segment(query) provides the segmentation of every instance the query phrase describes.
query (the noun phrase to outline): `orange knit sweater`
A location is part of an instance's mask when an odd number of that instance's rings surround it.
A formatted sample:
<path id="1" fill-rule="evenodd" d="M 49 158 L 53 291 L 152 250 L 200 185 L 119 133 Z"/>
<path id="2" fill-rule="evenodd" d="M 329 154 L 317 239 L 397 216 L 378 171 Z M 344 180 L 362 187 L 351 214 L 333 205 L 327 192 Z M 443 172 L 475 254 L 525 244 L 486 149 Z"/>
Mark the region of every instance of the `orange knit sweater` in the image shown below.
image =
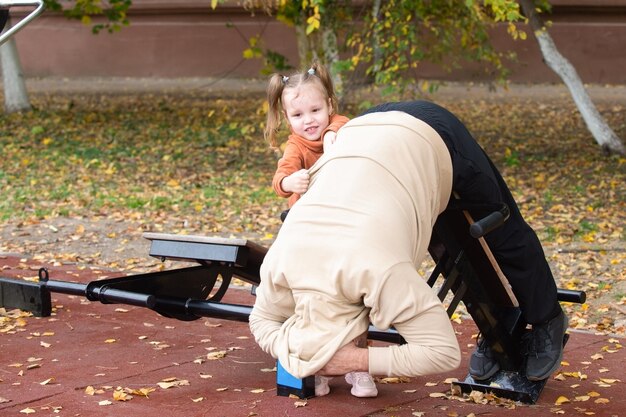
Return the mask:
<path id="1" fill-rule="evenodd" d="M 278 196 L 288 198 L 288 206 L 291 207 L 300 198 L 299 194 L 284 191 L 281 186 L 281 183 L 284 178 L 302 169 L 308 169 L 320 158 L 323 153 L 323 141 L 322 139 L 327 132 L 332 131 L 337 132 L 343 125 L 349 121 L 347 117 L 336 114 L 331 117 L 329 126 L 323 131 L 319 140 L 311 141 L 305 139 L 298 135 L 292 133 L 289 137 L 283 155 L 277 165 L 277 169 L 273 178 L 272 185 Z"/>

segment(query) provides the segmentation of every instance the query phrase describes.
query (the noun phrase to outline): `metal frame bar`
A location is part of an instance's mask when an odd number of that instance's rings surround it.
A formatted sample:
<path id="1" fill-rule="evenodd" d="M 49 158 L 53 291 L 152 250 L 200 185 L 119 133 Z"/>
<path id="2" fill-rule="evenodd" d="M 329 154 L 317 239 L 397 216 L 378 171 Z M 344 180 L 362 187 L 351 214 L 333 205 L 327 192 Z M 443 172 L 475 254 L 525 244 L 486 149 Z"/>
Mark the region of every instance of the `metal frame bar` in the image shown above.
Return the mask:
<path id="1" fill-rule="evenodd" d="M 5 10 L 15 6 L 18 7 L 27 7 L 32 6 L 36 8 L 32 11 L 24 18 L 0 35 L 0 46 L 11 38 L 11 37 L 37 17 L 44 11 L 44 5 L 43 0 L 22 1 L 18 0 L 0 0 L 0 10 Z"/>

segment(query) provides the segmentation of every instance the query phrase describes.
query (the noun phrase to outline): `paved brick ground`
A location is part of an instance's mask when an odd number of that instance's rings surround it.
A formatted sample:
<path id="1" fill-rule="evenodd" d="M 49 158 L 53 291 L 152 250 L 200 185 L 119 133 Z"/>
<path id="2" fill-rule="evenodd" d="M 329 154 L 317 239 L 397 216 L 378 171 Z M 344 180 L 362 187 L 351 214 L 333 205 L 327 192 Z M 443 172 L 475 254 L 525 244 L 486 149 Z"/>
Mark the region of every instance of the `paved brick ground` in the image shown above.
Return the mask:
<path id="1" fill-rule="evenodd" d="M 153 417 L 157 412 L 171 416 L 418 416 L 519 415 L 552 416 L 557 414 L 611 416 L 625 415 L 626 401 L 621 392 L 626 381 L 623 365 L 626 350 L 620 348 L 622 341 L 603 335 L 573 332 L 567 345 L 562 368 L 547 384 L 537 404 L 498 406 L 493 403 L 481 404 L 449 397 L 448 378 L 464 378 L 476 328 L 470 319 L 455 325 L 464 359 L 460 369 L 448 374 L 412 379 L 400 384 L 379 384 L 379 397 L 372 399 L 358 399 L 349 394 L 349 386 L 339 378 L 332 379 L 330 395 L 298 404 L 297 400 L 276 395 L 274 363 L 254 342 L 245 323 L 204 318 L 189 322 L 165 318 L 150 310 L 129 306 L 103 304 L 64 294 L 53 294 L 54 315 L 47 318 L 29 317 L 9 320 L 0 327 L 0 415 L 8 417 L 31 413 L 36 416 L 114 416 Z M 0 255 L 0 276 L 18 279 L 35 277 L 40 266 L 49 267 L 51 279 L 81 282 L 118 275 L 115 271 L 97 270 L 75 264 L 49 265 L 16 256 Z M 223 301 L 251 305 L 254 300 L 248 289 L 232 287 Z M 224 358 L 209 360 L 206 356 L 216 352 L 226 352 Z M 555 404 L 562 395 L 570 401 L 559 405 Z M 121 392 L 133 397 L 125 401 Z M 142 388 L 147 396 L 140 395 Z"/>

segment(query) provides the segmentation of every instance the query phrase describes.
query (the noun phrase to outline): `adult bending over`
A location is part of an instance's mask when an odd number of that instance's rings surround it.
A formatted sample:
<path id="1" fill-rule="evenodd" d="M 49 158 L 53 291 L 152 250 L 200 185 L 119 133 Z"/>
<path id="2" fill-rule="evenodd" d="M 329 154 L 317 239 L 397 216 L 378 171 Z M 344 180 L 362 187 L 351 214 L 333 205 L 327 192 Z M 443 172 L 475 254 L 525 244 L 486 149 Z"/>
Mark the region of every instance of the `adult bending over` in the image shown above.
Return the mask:
<path id="1" fill-rule="evenodd" d="M 437 132 L 425 123 L 405 113 L 392 112 L 363 116 L 347 123 L 339 132 L 335 145 L 310 169 L 311 181 L 309 189 L 291 209 L 261 267 L 261 282 L 250 318 L 250 328 L 261 348 L 280 361 L 287 371 L 298 378 L 313 375 L 323 369 L 342 347 L 339 356 L 350 350 L 350 360 L 342 367 L 326 368 L 321 373 L 339 375 L 354 371 L 367 371 L 374 375 L 417 376 L 449 371 L 458 367 L 460 360 L 459 346 L 449 319 L 442 304 L 416 269 L 426 257 L 434 223 L 447 204 L 452 191 L 452 166 L 450 154 Z M 352 341 L 366 331 L 370 322 L 381 330 L 393 326 L 408 343 L 384 347 L 358 348 Z"/>
<path id="2" fill-rule="evenodd" d="M 302 377 L 316 373 L 336 375 L 353 371 L 367 371 L 376 375 L 416 376 L 447 371 L 459 366 L 459 349 L 447 315 L 432 290 L 417 273 L 416 268 L 425 258 L 435 220 L 446 207 L 453 189 L 463 199 L 485 203 L 507 203 L 512 214 L 504 225 L 488 234 L 486 240 L 519 300 L 523 316 L 531 326 L 526 373 L 528 379 L 545 379 L 559 367 L 567 321 L 557 300 L 556 286 L 536 235 L 523 219 L 503 179 L 464 125 L 446 109 L 424 100 L 380 105 L 346 124 L 339 132 L 336 143 L 311 169 L 310 189 L 291 210 L 261 268 L 261 283 L 250 319 L 251 330 L 260 346 L 274 357 L 293 375 Z M 359 348 L 350 342 L 366 329 L 369 321 L 382 330 L 393 325 L 408 343 L 400 346 Z M 481 340 L 470 361 L 470 372 L 476 380 L 489 378 L 500 368 L 485 342 Z M 486 213 L 471 212 L 477 219 Z"/>

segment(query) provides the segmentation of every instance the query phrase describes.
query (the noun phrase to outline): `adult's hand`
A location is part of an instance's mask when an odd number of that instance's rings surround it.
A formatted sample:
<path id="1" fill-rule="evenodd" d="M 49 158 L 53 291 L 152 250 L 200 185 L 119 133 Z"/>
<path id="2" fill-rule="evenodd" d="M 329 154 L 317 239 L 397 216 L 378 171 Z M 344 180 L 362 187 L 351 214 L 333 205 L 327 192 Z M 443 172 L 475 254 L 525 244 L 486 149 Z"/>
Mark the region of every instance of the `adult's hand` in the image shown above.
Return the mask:
<path id="1" fill-rule="evenodd" d="M 319 372 L 322 375 L 334 376 L 339 375 L 344 375 L 353 371 L 359 371 L 368 372 L 369 368 L 368 348 L 358 348 L 353 341 L 338 350 L 333 357 Z"/>

